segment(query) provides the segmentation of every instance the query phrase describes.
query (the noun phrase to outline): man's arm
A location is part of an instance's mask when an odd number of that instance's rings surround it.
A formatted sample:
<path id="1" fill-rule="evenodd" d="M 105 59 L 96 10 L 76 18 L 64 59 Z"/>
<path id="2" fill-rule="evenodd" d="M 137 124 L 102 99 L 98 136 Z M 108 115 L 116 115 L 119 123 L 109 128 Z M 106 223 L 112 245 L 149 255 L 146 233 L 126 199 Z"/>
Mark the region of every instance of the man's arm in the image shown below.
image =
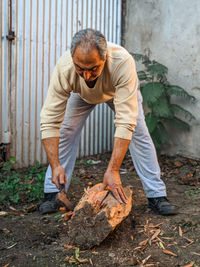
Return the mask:
<path id="1" fill-rule="evenodd" d="M 42 140 L 43 144 L 44 145 L 48 160 L 51 166 L 52 170 L 52 181 L 56 186 L 60 191 L 60 184 L 66 184 L 67 177 L 66 176 L 65 171 L 61 165 L 59 161 L 58 150 L 59 152 L 59 137 L 50 137 L 52 138 L 47 138 Z"/>
<path id="2" fill-rule="evenodd" d="M 130 140 L 129 140 L 116 137 L 114 139 L 114 145 L 113 150 L 109 164 L 107 169 L 104 175 L 104 182 L 103 180 L 104 187 L 109 186 L 110 189 L 117 200 L 121 203 L 126 203 L 127 201 L 121 182 L 119 171 L 122 162 L 129 146 L 130 142 Z"/>

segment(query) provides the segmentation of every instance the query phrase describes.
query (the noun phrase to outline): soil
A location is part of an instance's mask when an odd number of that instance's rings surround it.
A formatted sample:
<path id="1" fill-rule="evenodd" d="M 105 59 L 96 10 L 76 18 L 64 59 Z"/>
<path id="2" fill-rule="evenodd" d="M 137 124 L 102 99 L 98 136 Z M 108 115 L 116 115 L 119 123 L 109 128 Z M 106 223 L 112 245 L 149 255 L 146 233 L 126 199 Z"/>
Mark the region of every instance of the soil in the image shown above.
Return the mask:
<path id="1" fill-rule="evenodd" d="M 188 159 L 179 156 L 175 157 L 160 156 L 159 160 L 162 172 L 162 177 L 167 187 L 168 197 L 172 203 L 176 204 L 179 208 L 179 214 L 174 216 L 162 216 L 156 214 L 148 208 L 148 203 L 142 188 L 141 182 L 134 169 L 129 155 L 127 154 L 120 171 L 123 185 L 133 185 L 133 207 L 131 212 L 127 218 L 97 247 L 84 251 L 69 244 L 68 229 L 68 221 L 62 217 L 63 211 L 59 211 L 56 213 L 41 216 L 36 208 L 35 204 L 39 205 L 41 203 L 34 203 L 30 208 L 30 204 L 25 207 L 20 204 L 13 206 L 18 212 L 8 209 L 7 210 L 11 214 L 4 216 L 0 216 L 0 266 L 8 267 L 15 266 L 42 266 L 95 266 L 99 267 L 110 266 L 185 266 L 200 266 L 200 161 Z M 68 198 L 75 204 L 78 202 L 87 186 L 101 182 L 110 157 L 109 152 L 107 154 L 84 158 L 79 161 L 75 168 L 71 185 L 68 194 Z"/>

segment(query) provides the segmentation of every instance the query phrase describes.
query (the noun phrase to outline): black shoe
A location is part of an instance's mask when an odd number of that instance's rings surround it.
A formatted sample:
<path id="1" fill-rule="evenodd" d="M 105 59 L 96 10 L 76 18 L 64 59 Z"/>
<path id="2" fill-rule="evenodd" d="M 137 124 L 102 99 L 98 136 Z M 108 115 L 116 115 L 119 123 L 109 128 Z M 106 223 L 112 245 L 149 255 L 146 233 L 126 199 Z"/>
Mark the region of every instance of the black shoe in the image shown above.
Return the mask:
<path id="1" fill-rule="evenodd" d="M 39 210 L 42 215 L 44 214 L 57 212 L 59 207 L 58 203 L 57 202 L 57 192 L 53 193 L 44 193 L 44 202 L 39 206 Z"/>
<path id="2" fill-rule="evenodd" d="M 178 214 L 177 208 L 172 204 L 169 201 L 166 197 L 160 197 L 156 198 L 148 198 L 148 207 L 150 208 L 157 213 L 161 215 L 174 215 Z"/>

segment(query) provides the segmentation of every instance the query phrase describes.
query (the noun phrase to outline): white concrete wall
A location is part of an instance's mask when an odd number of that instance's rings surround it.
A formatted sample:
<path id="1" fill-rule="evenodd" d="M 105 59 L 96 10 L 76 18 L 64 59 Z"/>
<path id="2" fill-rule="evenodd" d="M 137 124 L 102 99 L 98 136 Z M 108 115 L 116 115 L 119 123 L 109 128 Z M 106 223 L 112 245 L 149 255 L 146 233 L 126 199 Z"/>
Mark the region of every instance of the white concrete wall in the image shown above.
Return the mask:
<path id="1" fill-rule="evenodd" d="M 191 112 L 197 119 L 191 122 L 191 132 L 175 131 L 171 132 L 172 141 L 170 147 L 166 148 L 166 152 L 173 154 L 177 153 L 196 158 L 200 158 L 200 0 L 126 0 L 126 9 L 124 33 L 123 37 L 124 41 L 124 46 L 130 51 L 136 53 L 148 54 L 152 58 L 167 66 L 169 70 L 168 78 L 171 83 L 181 86 L 197 98 L 196 104 L 181 102 L 178 103 Z"/>

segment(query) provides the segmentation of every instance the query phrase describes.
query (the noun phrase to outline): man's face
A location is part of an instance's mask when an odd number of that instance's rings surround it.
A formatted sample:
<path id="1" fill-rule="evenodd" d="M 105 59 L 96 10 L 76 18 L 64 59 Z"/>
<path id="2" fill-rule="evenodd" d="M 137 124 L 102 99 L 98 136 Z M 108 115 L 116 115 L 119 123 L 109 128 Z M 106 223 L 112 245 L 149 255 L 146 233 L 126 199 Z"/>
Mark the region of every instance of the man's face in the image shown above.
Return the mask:
<path id="1" fill-rule="evenodd" d="M 75 51 L 74 55 L 73 56 L 73 61 L 76 71 L 86 82 L 90 82 L 96 80 L 100 75 L 104 67 L 105 63 L 106 60 L 103 60 L 100 58 L 98 50 L 94 48 L 88 53 L 85 53 L 84 49 L 78 46 Z"/>

